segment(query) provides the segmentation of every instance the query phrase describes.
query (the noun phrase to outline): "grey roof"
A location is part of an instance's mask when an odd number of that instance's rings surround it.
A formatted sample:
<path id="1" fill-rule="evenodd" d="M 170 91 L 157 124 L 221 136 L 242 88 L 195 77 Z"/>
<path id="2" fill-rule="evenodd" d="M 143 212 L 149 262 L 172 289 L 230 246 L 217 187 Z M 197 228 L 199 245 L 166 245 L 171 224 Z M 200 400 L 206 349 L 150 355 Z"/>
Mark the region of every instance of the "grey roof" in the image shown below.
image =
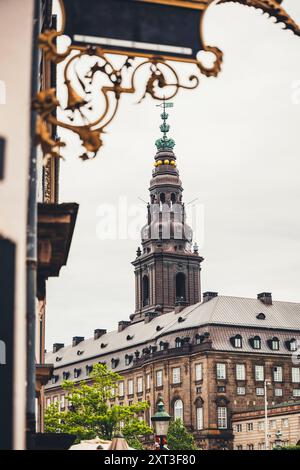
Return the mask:
<path id="1" fill-rule="evenodd" d="M 46 362 L 54 364 L 56 369 L 67 370 L 68 366 L 76 367 L 75 363 L 81 362 L 80 368 L 93 363 L 92 358 L 97 358 L 97 361 L 106 361 L 109 366 L 112 358 L 119 358 L 119 363 L 116 371 L 132 367 L 125 365 L 125 354 L 134 354 L 135 349 L 142 349 L 142 344 L 155 344 L 169 335 L 173 337 L 177 331 L 196 328 L 200 331 L 209 329 L 211 339 L 213 343 L 213 349 L 231 351 L 237 351 L 230 343 L 229 337 L 248 328 L 254 329 L 247 334 L 248 338 L 259 332 L 263 344 L 276 334 L 269 329 L 278 330 L 276 335 L 282 342 L 300 334 L 300 303 L 273 301 L 272 305 L 266 305 L 256 299 L 222 296 L 218 296 L 205 303 L 200 303 L 187 307 L 179 313 L 171 312 L 154 318 L 149 323 L 141 322 L 133 323 L 120 332 L 116 331 L 108 332 L 97 339 L 91 338 L 84 341 L 75 346 L 69 345 L 54 353 L 50 352 L 46 354 Z M 243 351 L 254 352 L 244 333 Z M 264 313 L 266 319 L 260 320 L 256 318 L 259 313 Z M 107 344 L 106 348 L 101 348 L 101 343 Z M 272 353 L 265 345 L 266 351 L 260 351 Z M 185 320 L 182 322 L 178 322 L 179 317 Z M 61 358 L 59 362 L 55 361 L 57 357 Z M 123 350 L 121 355 L 116 351 Z M 133 337 L 128 341 L 127 336 Z M 157 331 L 159 325 L 162 329 Z M 287 353 L 285 347 L 283 353 Z M 79 356 L 78 351 L 82 352 Z"/>

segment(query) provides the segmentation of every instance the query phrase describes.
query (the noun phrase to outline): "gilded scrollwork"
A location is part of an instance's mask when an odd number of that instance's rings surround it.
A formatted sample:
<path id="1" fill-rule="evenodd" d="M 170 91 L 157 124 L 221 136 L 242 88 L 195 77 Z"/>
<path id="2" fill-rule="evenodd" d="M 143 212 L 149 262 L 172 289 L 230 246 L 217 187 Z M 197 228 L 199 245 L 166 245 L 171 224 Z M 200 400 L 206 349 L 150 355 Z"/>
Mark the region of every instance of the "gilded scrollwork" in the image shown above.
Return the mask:
<path id="1" fill-rule="evenodd" d="M 102 135 L 117 113 L 121 96 L 125 94 L 135 94 L 137 77 L 142 69 L 147 70 L 147 76 L 139 103 L 148 95 L 157 100 L 171 99 L 182 89 L 195 89 L 200 83 L 199 72 L 207 77 L 216 76 L 220 73 L 222 61 L 222 52 L 219 48 L 206 45 L 202 37 L 203 19 L 205 15 L 201 15 L 201 23 L 199 27 L 203 52 L 213 54 L 214 60 L 211 67 L 207 67 L 198 59 L 187 61 L 196 70 L 185 79 L 176 71 L 175 65 L 177 58 L 141 54 L 137 62 L 133 53 L 128 53 L 120 67 L 116 67 L 113 62 L 115 56 L 111 50 L 108 58 L 107 51 L 101 47 L 91 46 L 82 47 L 70 44 L 64 52 L 58 52 L 57 45 L 57 39 L 64 34 L 65 16 L 63 0 L 60 0 L 62 15 L 62 25 L 59 31 L 53 30 L 44 30 L 40 36 L 40 46 L 45 61 L 51 61 L 56 64 L 62 64 L 67 97 L 66 107 L 59 102 L 55 88 L 47 89 L 38 93 L 33 102 L 33 106 L 38 115 L 36 134 L 36 142 L 40 144 L 46 161 L 53 157 L 60 158 L 60 150 L 65 144 L 52 138 L 50 129 L 54 126 L 70 130 L 79 135 L 84 151 L 79 157 L 83 160 L 94 158 L 103 144 Z M 218 0 L 217 4 L 233 2 L 261 9 L 285 24 L 286 28 L 299 35 L 299 28 L 276 0 Z M 101 88 L 102 106 L 98 116 L 96 116 L 99 99 L 96 105 L 91 97 L 94 81 L 101 77 Z M 93 62 L 85 72 L 78 72 L 76 66 L 83 57 L 89 57 Z M 204 0 L 199 2 L 199 8 L 204 11 L 216 0 Z M 57 116 L 62 114 L 57 112 L 58 108 L 64 111 L 63 118 Z"/>

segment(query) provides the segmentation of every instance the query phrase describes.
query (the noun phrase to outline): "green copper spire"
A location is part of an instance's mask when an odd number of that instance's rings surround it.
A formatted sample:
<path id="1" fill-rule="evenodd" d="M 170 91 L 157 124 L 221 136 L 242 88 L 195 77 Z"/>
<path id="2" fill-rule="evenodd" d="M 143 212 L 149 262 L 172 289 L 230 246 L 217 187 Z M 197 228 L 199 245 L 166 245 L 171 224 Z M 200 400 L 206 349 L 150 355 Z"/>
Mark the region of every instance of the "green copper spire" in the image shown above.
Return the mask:
<path id="1" fill-rule="evenodd" d="M 166 102 L 164 98 L 163 104 L 157 105 L 158 106 L 163 107 L 163 111 L 161 115 L 163 122 L 160 126 L 160 129 L 163 134 L 162 138 L 156 140 L 155 144 L 158 150 L 173 149 L 174 145 L 175 147 L 175 142 L 172 138 L 168 138 L 167 133 L 169 132 L 170 128 L 169 124 L 166 122 L 169 116 L 166 112 L 166 108 L 173 107 L 173 103 L 171 102 Z"/>

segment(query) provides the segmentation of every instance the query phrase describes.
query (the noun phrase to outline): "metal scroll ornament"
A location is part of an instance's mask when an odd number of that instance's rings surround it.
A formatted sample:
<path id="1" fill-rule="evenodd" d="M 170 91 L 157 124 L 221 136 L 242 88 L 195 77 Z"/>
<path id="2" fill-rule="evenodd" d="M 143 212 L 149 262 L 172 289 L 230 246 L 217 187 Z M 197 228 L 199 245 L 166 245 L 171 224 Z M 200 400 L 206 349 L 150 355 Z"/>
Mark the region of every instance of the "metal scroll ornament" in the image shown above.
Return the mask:
<path id="1" fill-rule="evenodd" d="M 197 8 L 203 12 L 199 27 L 200 41 L 202 45 L 202 52 L 213 54 L 213 62 L 211 67 L 207 67 L 199 60 L 181 60 L 190 63 L 190 67 L 194 67 L 195 72 L 184 79 L 177 73 L 174 64 L 182 59 L 162 55 L 142 54 L 129 51 L 120 53 L 103 47 L 87 45 L 81 46 L 72 44 L 62 53 L 58 52 L 56 44 L 58 38 L 64 34 L 65 24 L 65 13 L 63 0 L 59 0 L 62 13 L 62 26 L 59 31 L 51 29 L 42 31 L 39 41 L 45 62 L 52 62 L 56 65 L 62 63 L 64 80 L 67 96 L 67 105 L 63 107 L 57 97 L 56 89 L 52 88 L 43 90 L 38 93 L 33 102 L 33 107 L 38 113 L 36 136 L 37 144 L 40 144 L 46 161 L 53 157 L 60 158 L 60 148 L 66 146 L 64 142 L 55 140 L 52 135 L 51 129 L 58 127 L 66 129 L 73 132 L 79 136 L 84 152 L 78 157 L 84 160 L 94 158 L 103 144 L 102 136 L 108 126 L 116 115 L 122 94 L 136 94 L 136 81 L 138 75 L 145 76 L 141 71 L 146 69 L 147 74 L 139 102 L 148 95 L 157 100 L 168 100 L 174 97 L 180 89 L 194 89 L 200 84 L 199 74 L 209 77 L 217 77 L 220 71 L 222 62 L 222 53 L 219 48 L 206 45 L 202 36 L 203 19 L 207 8 L 212 4 L 237 3 L 259 9 L 273 17 L 296 35 L 300 35 L 300 30 L 297 25 L 281 6 L 282 0 L 201 0 L 190 0 L 187 4 L 197 4 Z M 92 91 L 96 80 L 101 81 L 100 91 L 102 96 L 94 100 Z M 160 3 L 176 5 L 183 4 L 182 0 L 164 0 Z M 124 57 L 123 62 L 117 66 L 112 62 L 118 55 Z M 82 57 L 85 64 L 89 63 L 88 69 L 83 72 Z M 139 0 L 150 2 L 155 0 Z M 141 58 L 138 62 L 135 57 Z"/>

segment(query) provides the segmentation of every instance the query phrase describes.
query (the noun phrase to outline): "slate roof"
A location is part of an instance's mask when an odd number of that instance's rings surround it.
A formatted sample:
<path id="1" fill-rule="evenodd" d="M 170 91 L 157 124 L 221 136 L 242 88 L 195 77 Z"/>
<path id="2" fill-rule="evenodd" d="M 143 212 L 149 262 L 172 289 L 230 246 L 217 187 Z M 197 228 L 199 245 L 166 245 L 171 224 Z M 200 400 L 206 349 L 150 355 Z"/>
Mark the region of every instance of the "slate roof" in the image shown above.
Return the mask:
<path id="1" fill-rule="evenodd" d="M 116 371 L 124 370 L 133 366 L 132 364 L 125 366 L 125 354 L 133 355 L 137 349 L 141 351 L 143 347 L 157 344 L 162 340 L 167 340 L 168 336 L 175 337 L 178 330 L 178 336 L 181 336 L 180 331 L 185 333 L 191 329 L 196 329 L 200 332 L 209 331 L 214 350 L 237 351 L 228 339 L 238 333 L 243 335 L 243 352 L 255 352 L 247 339 L 258 333 L 262 340 L 262 352 L 272 353 L 266 344 L 267 340 L 276 335 L 280 339 L 281 352 L 287 354 L 287 350 L 284 346 L 285 341 L 295 337 L 300 337 L 300 303 L 273 301 L 272 305 L 266 305 L 257 299 L 222 296 L 218 296 L 205 303 L 200 303 L 187 307 L 179 313 L 171 312 L 154 318 L 149 323 L 139 322 L 131 324 L 121 332 L 116 331 L 108 332 L 97 339 L 91 338 L 81 342 L 76 346 L 69 345 L 54 353 L 50 352 L 46 354 L 46 362 L 54 364 L 56 370 L 73 370 L 79 362 L 82 369 L 94 362 L 106 361 L 109 367 L 113 358 L 118 358 L 119 362 Z M 256 317 L 260 313 L 265 314 L 265 319 L 261 320 Z M 101 343 L 107 344 L 106 348 L 101 348 Z M 126 337 L 133 337 L 129 341 Z M 161 329 L 157 332 L 158 325 Z M 57 362 L 57 357 L 62 358 Z M 177 321 L 181 316 L 181 322 Z M 79 380 L 85 377 L 81 375 Z M 79 356 L 78 351 L 82 352 Z"/>

